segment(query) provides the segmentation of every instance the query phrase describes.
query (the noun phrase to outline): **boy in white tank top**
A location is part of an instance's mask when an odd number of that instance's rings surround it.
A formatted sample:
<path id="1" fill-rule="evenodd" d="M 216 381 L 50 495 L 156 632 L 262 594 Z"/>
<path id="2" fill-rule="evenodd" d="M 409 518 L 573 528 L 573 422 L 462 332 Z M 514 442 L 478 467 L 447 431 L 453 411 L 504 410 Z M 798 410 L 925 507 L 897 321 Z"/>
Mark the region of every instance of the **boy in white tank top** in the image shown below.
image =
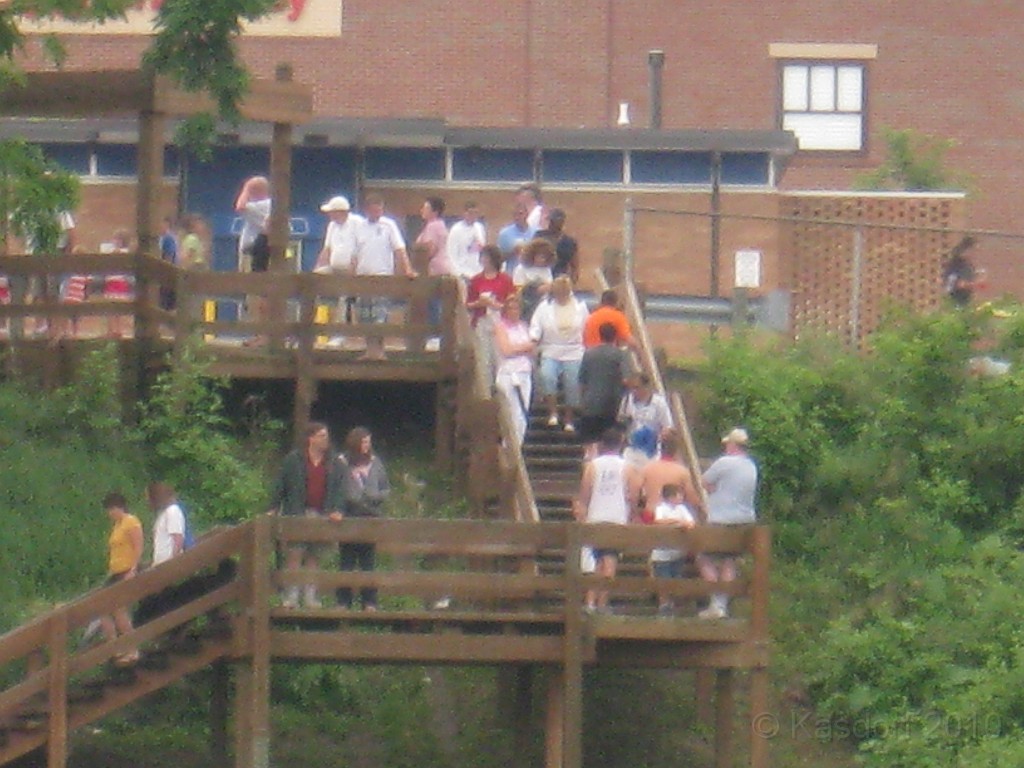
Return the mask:
<path id="1" fill-rule="evenodd" d="M 609 429 L 602 436 L 597 457 L 585 465 L 575 515 L 578 522 L 625 525 L 630 522 L 631 512 L 636 506 L 636 497 L 639 484 L 635 468 L 624 460 L 620 454 L 622 446 L 622 434 L 616 429 Z M 616 574 L 619 552 L 613 549 L 594 548 L 597 575 L 612 578 Z M 588 611 L 608 611 L 608 590 L 589 590 L 586 597 L 586 607 Z"/>

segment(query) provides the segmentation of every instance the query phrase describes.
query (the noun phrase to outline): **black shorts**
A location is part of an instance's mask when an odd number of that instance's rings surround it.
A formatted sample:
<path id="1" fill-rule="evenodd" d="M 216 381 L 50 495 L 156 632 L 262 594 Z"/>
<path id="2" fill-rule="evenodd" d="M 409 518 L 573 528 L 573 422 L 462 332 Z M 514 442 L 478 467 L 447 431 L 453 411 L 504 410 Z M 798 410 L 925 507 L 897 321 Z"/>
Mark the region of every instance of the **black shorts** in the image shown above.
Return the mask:
<path id="1" fill-rule="evenodd" d="M 582 415 L 578 421 L 580 438 L 586 443 L 599 442 L 605 431 L 616 426 L 616 419 L 614 415 L 600 415 L 596 416 L 588 415 Z"/>
<path id="2" fill-rule="evenodd" d="M 265 272 L 269 269 L 270 255 L 269 240 L 266 234 L 260 234 L 255 239 L 249 249 L 251 260 L 251 268 L 253 272 Z"/>

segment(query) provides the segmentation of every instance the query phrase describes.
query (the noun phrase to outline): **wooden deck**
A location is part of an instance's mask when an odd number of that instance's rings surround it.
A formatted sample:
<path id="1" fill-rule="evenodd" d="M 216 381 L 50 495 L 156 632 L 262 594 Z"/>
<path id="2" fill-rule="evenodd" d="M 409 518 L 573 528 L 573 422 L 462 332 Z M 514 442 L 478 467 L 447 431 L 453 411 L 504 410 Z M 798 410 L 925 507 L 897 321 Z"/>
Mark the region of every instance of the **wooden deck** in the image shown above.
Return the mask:
<path id="1" fill-rule="evenodd" d="M 605 582 L 578 570 L 580 546 L 618 546 L 625 552 L 647 552 L 655 542 L 665 546 L 665 531 L 643 526 L 615 527 L 494 522 L 355 519 L 339 522 L 261 516 L 251 522 L 207 536 L 191 551 L 132 580 L 95 591 L 0 637 L 0 665 L 11 682 L 0 693 L 0 764 L 45 745 L 50 768 L 66 766 L 68 733 L 205 666 L 234 665 L 235 767 L 267 766 L 269 750 L 269 674 L 273 663 L 332 662 L 366 664 L 492 665 L 547 672 L 548 692 L 546 768 L 580 768 L 582 751 L 583 667 L 715 669 L 719 675 L 717 768 L 732 766 L 733 670 L 749 673 L 752 712 L 767 711 L 768 628 L 767 621 L 769 535 L 763 527 L 671 533 L 679 545 L 708 552 L 746 552 L 744 577 L 732 587 L 739 618 L 716 621 L 697 620 L 690 605 L 671 617 L 657 617 L 645 599 L 656 591 L 671 592 L 682 604 L 710 593 L 709 587 L 698 579 L 658 580 L 642 575 L 611 580 L 614 614 L 588 615 L 581 600 L 585 589 Z M 206 581 L 188 599 L 118 640 L 80 649 L 71 641 L 92 617 L 160 592 L 198 574 Z M 286 571 L 267 566 L 275 546 L 314 540 L 333 549 L 344 542 L 374 543 L 380 567 L 370 573 L 326 570 Z M 226 765 L 228 675 L 218 675 L 211 716 L 215 764 Z M 379 589 L 380 609 L 372 613 L 333 605 L 332 594 L 338 587 Z M 283 608 L 277 599 L 279 589 L 317 583 L 327 607 Z M 533 565 L 540 551 L 564 549 L 568 566 L 557 576 L 539 574 Z M 128 671 L 110 668 L 111 657 L 132 647 L 141 647 L 144 661 Z M 766 744 L 755 736 L 751 744 L 751 767 L 766 767 Z M 434 608 L 441 596 L 451 599 L 447 609 Z"/>

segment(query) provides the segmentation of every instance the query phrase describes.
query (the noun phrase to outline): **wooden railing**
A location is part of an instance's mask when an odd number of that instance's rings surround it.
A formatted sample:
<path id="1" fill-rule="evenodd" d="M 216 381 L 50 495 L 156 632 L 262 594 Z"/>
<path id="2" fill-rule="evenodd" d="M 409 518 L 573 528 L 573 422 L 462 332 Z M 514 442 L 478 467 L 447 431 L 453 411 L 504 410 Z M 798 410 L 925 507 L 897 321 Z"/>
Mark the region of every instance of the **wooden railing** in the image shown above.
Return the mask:
<path id="1" fill-rule="evenodd" d="M 69 709 L 69 698 L 77 686 L 94 683 L 108 663 L 119 655 L 157 641 L 217 610 L 224 621 L 239 621 L 239 609 L 255 599 L 251 586 L 252 565 L 252 525 L 246 525 L 209 534 L 186 553 L 131 579 L 88 593 L 0 637 L 0 667 L 9 683 L 0 694 L 0 723 L 9 728 L 13 719 L 25 716 L 26 711 L 37 712 L 46 722 L 45 737 L 52 765 L 62 764 L 67 754 L 68 731 L 135 699 L 140 693 L 104 698 L 95 705 L 78 712 Z M 95 619 L 190 581 L 196 588 L 194 598 L 183 603 L 170 603 L 168 611 L 116 639 L 93 645 L 76 644 L 84 627 Z M 0 764 L 37 746 L 32 739 L 6 740 L 0 747 Z M 231 646 L 214 647 L 215 656 L 246 652 L 246 633 L 238 632 Z M 208 665 L 215 657 L 199 655 L 190 668 Z M 223 568 L 222 561 L 238 559 L 238 567 Z"/>
<path id="2" fill-rule="evenodd" d="M 337 276 L 306 273 L 238 273 L 185 271 L 156 258 L 138 254 L 106 254 L 50 257 L 0 257 L 0 271 L 11 283 L 11 303 L 0 307 L 0 320 L 11 322 L 15 339 L 29 320 L 40 328 L 49 323 L 49 337 L 54 337 L 58 321 L 122 316 L 134 319 L 129 336 L 146 341 L 172 338 L 179 347 L 196 336 L 206 341 L 240 341 L 257 337 L 272 351 L 288 349 L 302 355 L 329 348 L 329 337 L 342 334 L 350 338 L 382 337 L 403 353 L 421 354 L 425 351 L 450 370 L 455 364 L 454 322 L 459 301 L 456 279 L 427 276 L 418 278 Z M 105 299 L 100 289 L 78 304 L 60 300 L 57 286 L 69 275 L 85 276 L 92 286 L 102 286 L 106 275 L 127 274 L 134 282 L 133 298 L 128 302 Z M 391 313 L 386 323 L 361 323 L 356 310 L 353 324 L 331 320 L 339 300 L 367 297 L 385 300 L 400 310 Z M 440 302 L 440 321 L 430 322 L 429 305 Z M 22 286 L 29 281 L 35 286 L 35 297 L 29 304 Z M 160 299 L 173 293 L 177 299 L 175 308 L 165 309 Z M 79 338 L 97 335 L 83 330 Z M 248 303 L 249 313 L 240 311 Z"/>
<path id="3" fill-rule="evenodd" d="M 476 412 L 476 422 L 466 426 L 471 448 L 481 450 L 486 443 L 495 439 L 494 427 L 497 431 L 496 462 L 500 478 L 489 478 L 494 488 L 494 481 L 498 481 L 499 501 L 510 500 L 510 504 L 499 505 L 503 518 L 526 522 L 540 522 L 540 517 L 533 489 L 521 450 L 521 442 L 516 433 L 511 410 L 514 406 L 502 392 L 496 391 L 487 362 L 487 353 L 476 331 L 471 327 L 468 313 L 463 309 L 456 313 L 454 324 L 464 365 L 470 366 L 463 389 L 459 396 L 471 420 Z M 459 302 L 465 306 L 465 288 L 460 286 Z M 482 418 L 480 410 L 488 412 L 492 418 Z M 485 481 L 481 478 L 475 478 L 479 485 Z"/>
<path id="4" fill-rule="evenodd" d="M 640 369 L 649 376 L 655 391 L 666 397 L 673 420 L 673 425 L 682 439 L 686 463 L 695 479 L 699 479 L 702 473 L 702 467 L 695 445 L 690 427 L 681 398 L 677 392 L 668 392 L 644 317 L 642 306 L 633 281 L 627 277 L 615 287 L 634 336 L 638 343 L 637 363 Z M 610 288 L 602 270 L 596 268 L 595 276 L 602 291 Z M 706 491 L 698 480 L 694 484 L 701 498 L 702 506 L 706 509 Z"/>
<path id="5" fill-rule="evenodd" d="M 0 691 L 0 764 L 45 744 L 50 766 L 66 766 L 69 732 L 188 674 L 225 658 L 236 662 L 236 766 L 253 765 L 252 754 L 265 753 L 269 730 L 269 669 L 274 660 L 380 663 L 546 664 L 560 671 L 554 691 L 560 702 L 549 711 L 548 725 L 568 747 L 582 732 L 582 665 L 635 666 L 724 670 L 725 706 L 731 707 L 731 669 L 751 671 L 750 712 L 767 712 L 769 531 L 762 527 L 700 527 L 691 531 L 643 526 L 612 526 L 547 523 L 367 519 L 330 520 L 263 516 L 245 524 L 210 535 L 184 554 L 133 579 L 97 590 L 0 637 L 0 665 L 8 682 Z M 583 546 L 612 548 L 627 553 L 645 553 L 657 545 L 707 553 L 731 553 L 743 558 L 740 576 L 729 585 L 709 584 L 694 576 L 671 580 L 631 574 L 609 579 L 579 572 L 580 553 Z M 108 660 L 140 646 L 145 660 L 172 631 L 218 611 L 230 630 L 201 653 L 166 669 L 149 667 L 119 682 L 101 698 L 82 703 L 73 693 L 104 679 Z M 227 577 L 215 579 L 191 598 L 115 640 L 82 649 L 73 645 L 78 630 L 93 618 L 153 596 L 203 572 L 211 572 L 226 560 L 236 564 Z M 379 562 L 375 571 L 283 570 L 273 564 L 275 548 L 314 541 L 330 552 L 345 544 L 373 544 Z M 335 589 L 378 589 L 378 611 L 335 607 L 275 608 L 277 590 L 314 583 L 326 598 Z M 708 622 L 694 617 L 691 609 L 672 617 L 657 616 L 643 597 L 661 593 L 683 602 L 707 597 L 714 591 L 732 595 L 735 618 Z M 522 561 L 552 550 L 565 552 L 566 568 L 555 576 L 521 569 Z M 609 589 L 617 613 L 588 616 L 583 610 L 586 589 Z M 766 766 L 764 739 L 752 744 L 751 766 Z M 731 731 L 731 709 L 719 718 L 719 727 Z M 433 605 L 441 595 L 451 599 L 443 611 Z M 547 763 L 579 766 L 579 759 L 553 760 Z M 39 720 L 40 729 L 27 728 L 25 718 Z M 218 730 L 227 734 L 226 710 Z M 216 763 L 226 764 L 226 747 Z"/>
<path id="6" fill-rule="evenodd" d="M 541 523 L 526 526 L 510 521 L 452 521 L 351 518 L 338 522 L 307 518 L 275 517 L 272 532 L 276 542 L 286 546 L 300 542 L 315 542 L 332 547 L 345 543 L 374 544 L 378 553 L 378 567 L 375 571 L 274 570 L 270 582 L 278 589 L 314 583 L 323 595 L 343 587 L 354 592 L 367 588 L 379 589 L 380 608 L 373 616 L 360 616 L 356 621 L 390 623 L 389 614 L 418 614 L 441 595 L 452 597 L 452 604 L 474 614 L 480 620 L 508 615 L 545 614 L 543 622 L 582 610 L 582 593 L 591 588 L 609 589 L 613 599 L 623 597 L 622 617 L 652 617 L 654 605 L 643 607 L 635 598 L 659 593 L 684 600 L 698 600 L 720 591 L 736 599 L 740 618 L 714 630 L 715 622 L 699 622 L 703 630 L 736 641 L 768 641 L 767 601 L 770 542 L 768 529 L 760 526 L 702 527 L 691 530 L 639 525 L 619 526 L 570 523 Z M 567 564 L 579 563 L 582 547 L 612 548 L 627 554 L 648 555 L 653 548 L 676 548 L 693 553 L 729 553 L 749 558 L 749 564 L 732 584 L 709 584 L 693 574 L 681 579 L 658 579 L 648 575 L 632 574 L 609 579 L 570 568 L 557 575 L 523 574 L 517 567 L 519 560 L 555 550 L 564 551 Z M 326 608 L 298 612 L 344 618 L 354 611 Z M 437 620 L 450 621 L 452 614 L 438 614 Z M 405 631 L 399 623 L 391 631 Z M 694 617 L 678 616 L 684 622 Z"/>

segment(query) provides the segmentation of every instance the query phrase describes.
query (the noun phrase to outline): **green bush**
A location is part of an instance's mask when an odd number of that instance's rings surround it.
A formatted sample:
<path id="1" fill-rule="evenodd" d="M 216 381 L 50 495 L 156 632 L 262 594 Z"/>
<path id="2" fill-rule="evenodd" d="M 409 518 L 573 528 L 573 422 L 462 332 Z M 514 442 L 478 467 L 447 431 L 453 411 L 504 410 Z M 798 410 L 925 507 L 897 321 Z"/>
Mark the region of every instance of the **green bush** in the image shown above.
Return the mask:
<path id="1" fill-rule="evenodd" d="M 805 683 L 824 722 L 841 726 L 858 745 L 863 765 L 923 768 L 1020 765 L 1020 728 L 1024 715 L 1024 636 L 1016 620 L 1024 595 L 1024 502 L 1022 495 L 1024 452 L 1024 375 L 1019 364 L 1024 350 L 1024 328 L 1017 310 L 986 310 L 925 315 L 894 314 L 860 354 L 808 341 L 790 347 L 758 348 L 743 338 L 716 342 L 710 350 L 702 402 L 705 419 L 717 432 L 734 422 L 748 426 L 762 473 L 761 514 L 774 525 L 777 557 L 773 612 L 785 672 Z M 968 360 L 986 348 L 1014 363 L 1009 374 L 991 378 L 970 376 Z"/>

